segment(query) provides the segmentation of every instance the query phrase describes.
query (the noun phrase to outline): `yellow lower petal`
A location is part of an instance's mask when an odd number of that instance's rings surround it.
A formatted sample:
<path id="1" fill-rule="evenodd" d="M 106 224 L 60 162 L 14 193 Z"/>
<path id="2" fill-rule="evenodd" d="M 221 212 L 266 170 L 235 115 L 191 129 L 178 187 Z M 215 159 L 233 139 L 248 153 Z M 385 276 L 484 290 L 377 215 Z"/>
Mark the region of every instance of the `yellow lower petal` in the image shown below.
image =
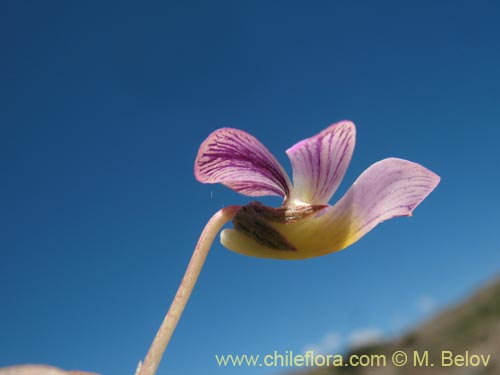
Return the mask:
<path id="1" fill-rule="evenodd" d="M 234 229 L 226 229 L 221 232 L 221 242 L 227 248 L 238 253 L 249 256 L 287 260 L 297 260 L 320 256 L 341 250 L 354 243 L 361 237 L 352 229 L 358 226 L 347 216 L 334 220 L 326 215 L 314 218 L 310 218 L 289 224 L 275 223 L 271 224 L 288 242 L 294 246 L 296 250 L 278 250 L 270 248 L 259 243 L 249 236 L 241 232 Z"/>

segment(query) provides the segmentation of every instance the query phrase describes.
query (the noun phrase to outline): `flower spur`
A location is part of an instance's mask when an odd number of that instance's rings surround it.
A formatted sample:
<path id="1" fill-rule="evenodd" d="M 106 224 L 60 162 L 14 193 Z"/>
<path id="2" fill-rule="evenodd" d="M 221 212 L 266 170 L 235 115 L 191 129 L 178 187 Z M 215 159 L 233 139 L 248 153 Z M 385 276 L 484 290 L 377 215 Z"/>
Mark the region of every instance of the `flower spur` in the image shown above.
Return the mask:
<path id="1" fill-rule="evenodd" d="M 439 183 L 440 177 L 420 165 L 406 160 L 390 158 L 377 162 L 363 172 L 341 199 L 334 205 L 328 204 L 343 178 L 351 159 L 355 144 L 355 127 L 352 122 L 344 121 L 332 125 L 312 138 L 301 141 L 286 151 L 291 162 L 293 173 L 293 185 L 281 165 L 262 143 L 246 132 L 230 128 L 217 129 L 201 145 L 195 163 L 195 176 L 202 183 L 221 183 L 242 194 L 250 196 L 276 195 L 284 198 L 281 208 L 273 208 L 254 202 L 240 209 L 233 219 L 234 229 L 224 229 L 221 234 L 221 242 L 227 248 L 241 254 L 260 257 L 282 259 L 301 259 L 319 256 L 340 250 L 354 243 L 381 222 L 397 216 L 410 216 L 412 212 Z"/>
<path id="2" fill-rule="evenodd" d="M 354 243 L 381 222 L 397 216 L 410 216 L 413 211 L 439 183 L 440 177 L 420 165 L 406 160 L 391 158 L 377 162 L 363 172 L 338 202 L 332 206 L 328 204 L 343 178 L 351 159 L 355 143 L 355 125 L 348 120 L 332 125 L 312 138 L 301 141 L 287 150 L 293 169 L 293 185 L 281 165 L 268 149 L 253 136 L 241 130 L 225 128 L 214 131 L 200 146 L 195 162 L 194 172 L 197 180 L 203 183 L 221 183 L 242 194 L 255 197 L 270 195 L 282 196 L 284 202 L 280 208 L 273 208 L 254 202 L 242 207 L 238 206 L 225 207 L 212 216 L 202 232 L 176 295 L 156 335 L 143 363 L 139 363 L 136 375 L 154 375 L 196 282 L 213 240 L 225 223 L 232 220 L 235 229 L 224 229 L 221 234 L 221 241 L 224 246 L 238 253 L 251 256 L 280 259 L 303 259 L 323 255 L 340 250 Z"/>

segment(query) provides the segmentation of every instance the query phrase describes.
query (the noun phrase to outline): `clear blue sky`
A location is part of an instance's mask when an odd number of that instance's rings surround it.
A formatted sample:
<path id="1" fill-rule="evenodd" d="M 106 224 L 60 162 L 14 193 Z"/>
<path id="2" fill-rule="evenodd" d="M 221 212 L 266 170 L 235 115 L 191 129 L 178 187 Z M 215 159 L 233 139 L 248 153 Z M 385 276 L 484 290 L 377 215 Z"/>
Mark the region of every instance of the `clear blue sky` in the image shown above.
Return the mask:
<path id="1" fill-rule="evenodd" d="M 388 337 L 423 319 L 430 311 L 457 300 L 500 272 L 499 208 L 500 162 L 500 30 L 498 1 L 357 2 L 348 0 L 304 2 L 282 1 L 184 1 L 133 2 L 3 1 L 0 7 L 0 167 L 1 173 L 0 298 L 0 366 L 31 361 L 116 375 L 133 374 L 137 361 L 143 357 L 177 288 L 199 234 L 209 217 L 222 206 L 250 201 L 221 186 L 201 185 L 193 177 L 193 163 L 199 145 L 210 132 L 225 125 L 240 128 L 257 136 L 290 171 L 285 149 L 337 121 L 348 118 L 357 124 L 357 148 L 338 197 L 367 166 L 391 155 L 419 162 L 442 176 L 442 182 L 409 219 L 397 219 L 384 223 L 346 251 L 297 263 L 248 258 L 232 253 L 216 242 L 158 374 L 267 374 L 277 370 L 217 368 L 213 354 L 263 354 L 277 350 L 302 350 L 309 345 L 321 346 L 327 335 L 339 338 L 338 351 L 357 332 L 380 332 Z M 265 199 L 266 204 L 280 205 L 279 199 Z"/>

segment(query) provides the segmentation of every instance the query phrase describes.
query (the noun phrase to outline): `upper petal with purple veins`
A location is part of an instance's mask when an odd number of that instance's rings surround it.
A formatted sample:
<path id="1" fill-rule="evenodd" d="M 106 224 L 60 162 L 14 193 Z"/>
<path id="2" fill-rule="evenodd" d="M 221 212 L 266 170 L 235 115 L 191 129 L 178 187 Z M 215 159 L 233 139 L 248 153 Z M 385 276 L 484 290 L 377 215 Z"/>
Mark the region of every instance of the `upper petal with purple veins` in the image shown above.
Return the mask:
<path id="1" fill-rule="evenodd" d="M 291 201 L 297 204 L 303 203 L 312 204 L 325 204 L 329 201 L 337 189 L 344 176 L 351 159 L 355 144 L 355 128 L 353 122 L 344 121 L 332 125 L 315 136 L 298 143 L 286 151 L 290 159 L 293 170 L 293 183 L 294 187 L 292 192 Z"/>
<path id="2" fill-rule="evenodd" d="M 278 195 L 286 199 L 290 195 L 291 184 L 288 176 L 281 165 L 263 144 L 251 135 L 241 130 L 229 128 L 223 128 L 213 132 L 201 145 L 195 162 L 195 176 L 202 183 L 221 183 L 238 192 L 250 196 Z"/>

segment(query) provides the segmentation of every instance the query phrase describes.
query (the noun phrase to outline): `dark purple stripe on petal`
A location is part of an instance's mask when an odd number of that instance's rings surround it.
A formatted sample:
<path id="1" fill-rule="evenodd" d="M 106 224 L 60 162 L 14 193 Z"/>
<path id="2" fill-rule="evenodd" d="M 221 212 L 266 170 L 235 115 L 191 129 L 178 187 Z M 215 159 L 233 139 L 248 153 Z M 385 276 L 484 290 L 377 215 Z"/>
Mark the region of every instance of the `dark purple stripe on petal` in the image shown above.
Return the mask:
<path id="1" fill-rule="evenodd" d="M 330 200 L 343 178 L 351 159 L 355 144 L 355 127 L 353 123 L 348 121 L 344 121 L 335 124 L 313 137 L 300 142 L 286 151 L 292 163 L 294 187 L 291 199 L 311 204 L 325 204 Z"/>
<path id="2" fill-rule="evenodd" d="M 250 196 L 278 195 L 285 198 L 289 196 L 290 190 L 290 181 L 283 168 L 269 150 L 253 136 L 241 130 L 229 128 L 222 128 L 212 133 L 201 145 L 195 162 L 194 172 L 198 181 L 205 183 L 221 183 L 238 192 Z"/>

